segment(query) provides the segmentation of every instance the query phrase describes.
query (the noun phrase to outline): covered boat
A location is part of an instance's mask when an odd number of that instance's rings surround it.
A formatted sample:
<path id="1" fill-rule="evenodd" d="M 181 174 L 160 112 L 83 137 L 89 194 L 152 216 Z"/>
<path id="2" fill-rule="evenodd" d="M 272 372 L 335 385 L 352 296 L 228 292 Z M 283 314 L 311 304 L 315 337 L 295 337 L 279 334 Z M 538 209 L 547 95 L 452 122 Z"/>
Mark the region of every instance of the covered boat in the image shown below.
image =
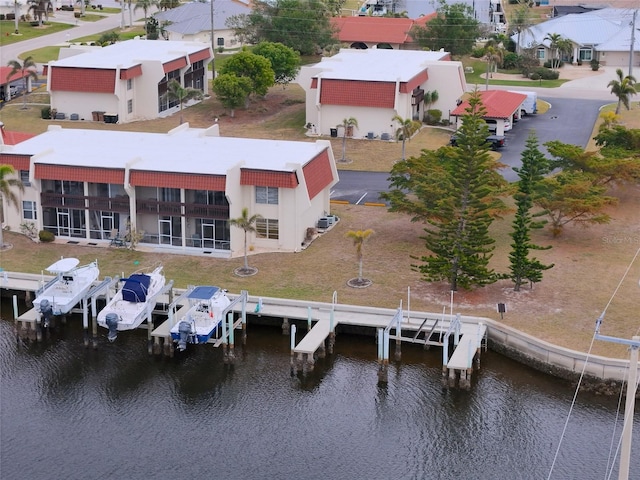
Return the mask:
<path id="1" fill-rule="evenodd" d="M 161 293 L 165 285 L 165 277 L 162 271 L 163 267 L 159 266 L 150 273 L 135 273 L 126 278 L 121 279 L 122 287 L 99 313 L 97 319 L 99 325 L 109 330 L 108 337 L 109 341 L 116 341 L 118 332 L 138 328 L 143 321 L 149 317 L 156 304 L 156 296 Z"/>

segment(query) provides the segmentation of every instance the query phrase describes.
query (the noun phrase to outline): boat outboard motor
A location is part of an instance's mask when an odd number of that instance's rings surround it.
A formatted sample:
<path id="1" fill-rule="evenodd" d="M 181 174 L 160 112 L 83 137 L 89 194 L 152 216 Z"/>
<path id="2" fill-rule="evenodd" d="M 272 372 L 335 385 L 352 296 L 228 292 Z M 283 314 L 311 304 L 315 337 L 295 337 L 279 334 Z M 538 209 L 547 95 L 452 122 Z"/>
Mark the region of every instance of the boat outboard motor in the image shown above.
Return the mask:
<path id="1" fill-rule="evenodd" d="M 105 322 L 108 328 L 108 340 L 113 343 L 117 337 L 117 329 L 119 317 L 116 313 L 108 313 L 105 318 Z"/>
<path id="2" fill-rule="evenodd" d="M 189 322 L 182 320 L 178 327 L 179 336 L 178 345 L 178 351 L 182 351 L 186 350 L 188 341 L 190 336 L 192 332 L 191 328 L 191 324 Z"/>
<path id="3" fill-rule="evenodd" d="M 53 314 L 52 306 L 48 299 L 43 299 L 40 303 L 40 312 L 42 316 L 42 325 L 44 328 L 48 328 L 50 324 Z"/>

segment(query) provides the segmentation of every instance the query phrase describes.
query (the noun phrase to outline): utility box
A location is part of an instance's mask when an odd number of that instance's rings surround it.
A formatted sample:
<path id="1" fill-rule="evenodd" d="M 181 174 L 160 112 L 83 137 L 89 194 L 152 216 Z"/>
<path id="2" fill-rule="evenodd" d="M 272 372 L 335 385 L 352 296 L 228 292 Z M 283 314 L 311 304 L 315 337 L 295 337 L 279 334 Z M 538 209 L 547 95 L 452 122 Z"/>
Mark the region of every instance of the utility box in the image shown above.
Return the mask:
<path id="1" fill-rule="evenodd" d="M 334 138 L 337 138 L 337 134 L 338 132 L 337 128 L 330 128 L 330 136 Z"/>
<path id="2" fill-rule="evenodd" d="M 319 219 L 317 223 L 317 228 L 322 229 L 327 229 L 329 226 L 329 219 L 325 217 L 323 217 Z"/>

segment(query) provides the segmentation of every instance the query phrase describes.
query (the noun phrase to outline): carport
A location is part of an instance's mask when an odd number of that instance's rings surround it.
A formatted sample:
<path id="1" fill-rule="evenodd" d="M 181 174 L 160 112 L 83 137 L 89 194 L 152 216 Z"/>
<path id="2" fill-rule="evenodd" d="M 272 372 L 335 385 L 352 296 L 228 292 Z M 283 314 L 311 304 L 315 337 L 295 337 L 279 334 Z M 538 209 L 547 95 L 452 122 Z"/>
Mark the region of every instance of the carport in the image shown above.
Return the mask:
<path id="1" fill-rule="evenodd" d="M 505 132 L 505 125 L 509 122 L 512 126 L 514 122 L 514 117 L 518 118 L 521 107 L 527 97 L 525 94 L 499 90 L 488 90 L 479 92 L 483 104 L 487 112 L 483 118 L 486 120 L 495 120 L 496 126 L 495 134 L 502 136 Z M 460 127 L 462 123 L 462 117 L 466 112 L 469 107 L 469 101 L 464 101 L 451 112 L 450 116 L 456 118 L 451 120 L 456 122 L 456 128 Z"/>
<path id="2" fill-rule="evenodd" d="M 12 68 L 13 67 L 3 66 L 0 69 L 0 100 L 7 101 L 11 99 L 10 87 L 15 85 L 17 87 L 22 87 L 22 82 L 18 82 L 24 77 L 27 76 L 27 92 L 31 92 L 31 77 L 28 76 L 29 72 L 18 71 L 9 78 L 7 78 L 11 72 Z"/>

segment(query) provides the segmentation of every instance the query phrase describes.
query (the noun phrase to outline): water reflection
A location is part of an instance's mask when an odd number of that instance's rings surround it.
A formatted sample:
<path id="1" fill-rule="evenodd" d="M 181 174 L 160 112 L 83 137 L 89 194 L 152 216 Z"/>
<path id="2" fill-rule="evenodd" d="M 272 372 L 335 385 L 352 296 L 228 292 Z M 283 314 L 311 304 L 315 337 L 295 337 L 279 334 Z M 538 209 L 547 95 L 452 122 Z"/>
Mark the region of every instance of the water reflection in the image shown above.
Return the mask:
<path id="1" fill-rule="evenodd" d="M 334 355 L 319 360 L 312 375 L 291 377 L 289 361 L 289 340 L 277 329 L 250 326 L 246 346 L 236 346 L 236 365 L 224 365 L 221 350 L 207 346 L 195 347 L 171 360 L 147 355 L 146 332 L 131 332 L 110 345 L 101 334 L 98 350 L 83 347 L 81 322 L 69 322 L 42 344 L 16 343 L 11 322 L 0 321 L 1 424 L 0 455 L 2 478 L 20 479 L 85 478 L 172 479 L 179 476 L 249 479 L 280 478 L 322 479 L 331 478 L 368 479 L 406 478 L 463 479 L 546 479 L 574 393 L 570 385 L 514 363 L 489 351 L 482 357 L 482 370 L 475 376 L 471 392 L 442 389 L 440 352 L 403 345 L 402 361 L 390 364 L 388 385 L 378 385 L 375 340 L 339 334 Z M 580 394 L 552 479 L 605 478 L 609 445 L 615 419 L 617 399 Z M 632 472 L 640 471 L 640 447 L 634 442 Z"/>

